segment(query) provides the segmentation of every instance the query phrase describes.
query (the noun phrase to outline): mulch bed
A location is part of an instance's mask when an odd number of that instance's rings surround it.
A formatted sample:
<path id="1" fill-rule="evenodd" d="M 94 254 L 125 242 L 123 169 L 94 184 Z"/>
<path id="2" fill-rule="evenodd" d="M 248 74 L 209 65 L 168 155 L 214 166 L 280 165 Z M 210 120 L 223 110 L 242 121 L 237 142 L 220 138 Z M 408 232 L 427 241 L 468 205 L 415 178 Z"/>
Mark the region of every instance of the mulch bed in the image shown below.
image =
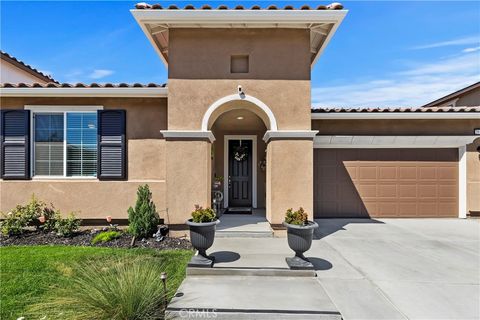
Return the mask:
<path id="1" fill-rule="evenodd" d="M 86 230 L 81 232 L 70 238 L 60 237 L 53 233 L 46 233 L 39 231 L 28 231 L 22 235 L 16 236 L 9 236 L 0 235 L 0 246 L 13 246 L 36 245 L 60 245 L 83 246 L 105 247 L 122 248 L 129 248 L 132 240 L 132 236 L 128 234 L 124 233 L 118 238 L 108 242 L 102 243 L 91 244 L 91 241 L 97 233 L 93 234 L 91 230 Z M 142 239 L 137 239 L 134 248 L 172 249 L 192 249 L 191 243 L 187 239 L 164 237 L 162 241 L 158 241 L 154 238 Z"/>

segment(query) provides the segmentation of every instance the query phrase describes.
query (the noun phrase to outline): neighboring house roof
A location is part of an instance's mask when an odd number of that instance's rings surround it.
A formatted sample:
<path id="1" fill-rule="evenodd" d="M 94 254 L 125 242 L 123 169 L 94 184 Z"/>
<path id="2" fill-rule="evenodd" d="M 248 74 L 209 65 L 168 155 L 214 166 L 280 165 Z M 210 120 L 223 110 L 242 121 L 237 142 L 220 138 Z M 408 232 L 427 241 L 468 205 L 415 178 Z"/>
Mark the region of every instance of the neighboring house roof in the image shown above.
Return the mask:
<path id="1" fill-rule="evenodd" d="M 423 106 L 422 107 L 422 108 L 426 108 L 441 105 L 445 103 L 447 103 L 465 94 L 477 89 L 478 88 L 480 88 L 480 81 L 478 82 L 473 84 L 457 91 L 431 102 Z"/>
<path id="2" fill-rule="evenodd" d="M 22 61 L 5 52 L 0 50 L 0 53 L 1 59 L 6 61 L 24 71 L 44 81 L 58 83 L 52 76 L 45 74 Z"/>
<path id="3" fill-rule="evenodd" d="M 169 58 L 169 28 L 270 28 L 274 29 L 289 28 L 302 28 L 310 31 L 310 52 L 311 64 L 313 65 L 325 48 L 348 12 L 340 3 L 333 3 L 329 5 L 321 5 L 314 8 L 307 6 L 303 6 L 297 9 L 290 5 L 281 8 L 273 5 L 262 8 L 256 5 L 249 8 L 242 6 L 230 7 L 223 5 L 216 8 L 206 5 L 197 9 L 192 5 L 187 5 L 182 9 L 174 5 L 163 8 L 160 4 L 152 5 L 145 3 L 138 3 L 131 12 L 163 62 L 167 65 Z"/>

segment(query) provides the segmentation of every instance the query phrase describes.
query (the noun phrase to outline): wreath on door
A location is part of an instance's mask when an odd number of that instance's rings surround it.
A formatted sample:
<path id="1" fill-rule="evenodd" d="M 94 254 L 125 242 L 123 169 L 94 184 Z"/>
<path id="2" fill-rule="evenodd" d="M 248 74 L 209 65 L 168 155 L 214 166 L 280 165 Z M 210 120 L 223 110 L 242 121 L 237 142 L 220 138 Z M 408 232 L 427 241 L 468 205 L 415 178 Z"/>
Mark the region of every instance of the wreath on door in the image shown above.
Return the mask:
<path id="1" fill-rule="evenodd" d="M 235 148 L 234 151 L 234 159 L 239 162 L 243 161 L 247 158 L 248 154 L 248 148 L 245 144 L 243 147 L 240 140 L 240 145 Z"/>

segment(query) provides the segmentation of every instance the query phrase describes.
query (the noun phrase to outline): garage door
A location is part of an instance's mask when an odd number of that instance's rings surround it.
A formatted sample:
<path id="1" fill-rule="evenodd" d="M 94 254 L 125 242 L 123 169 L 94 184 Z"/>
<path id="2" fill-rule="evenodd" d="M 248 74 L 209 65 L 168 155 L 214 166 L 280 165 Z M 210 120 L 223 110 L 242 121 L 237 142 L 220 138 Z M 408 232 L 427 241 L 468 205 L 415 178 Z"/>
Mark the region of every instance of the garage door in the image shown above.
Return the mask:
<path id="1" fill-rule="evenodd" d="M 315 217 L 458 217 L 458 149 L 314 149 L 314 181 Z"/>

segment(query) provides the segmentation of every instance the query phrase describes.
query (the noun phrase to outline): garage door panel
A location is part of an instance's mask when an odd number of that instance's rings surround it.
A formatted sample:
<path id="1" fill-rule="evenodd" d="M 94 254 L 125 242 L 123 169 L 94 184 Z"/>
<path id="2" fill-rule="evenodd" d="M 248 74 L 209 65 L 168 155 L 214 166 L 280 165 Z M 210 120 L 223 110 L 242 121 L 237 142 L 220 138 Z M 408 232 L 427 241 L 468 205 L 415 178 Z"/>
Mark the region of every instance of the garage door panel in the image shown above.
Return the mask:
<path id="1" fill-rule="evenodd" d="M 414 200 L 417 196 L 417 185 L 415 184 L 400 184 L 398 189 L 399 193 L 398 194 L 399 198 L 414 198 Z"/>
<path id="2" fill-rule="evenodd" d="M 315 217 L 447 217 L 458 216 L 458 154 L 457 149 L 315 149 Z M 322 158 L 331 157 L 328 161 Z"/>
<path id="3" fill-rule="evenodd" d="M 378 171 L 378 178 L 382 180 L 396 180 L 397 178 L 397 167 L 393 166 L 389 167 L 380 167 Z"/>
<path id="4" fill-rule="evenodd" d="M 404 179 L 415 180 L 417 179 L 417 167 L 411 166 L 403 166 L 398 168 L 399 174 L 399 179 L 406 180 Z"/>
<path id="5" fill-rule="evenodd" d="M 358 185 L 357 188 L 358 193 L 361 198 L 376 197 L 377 195 L 377 185 L 375 184 L 364 184 L 362 185 Z"/>
<path id="6" fill-rule="evenodd" d="M 456 180 L 458 176 L 458 169 L 457 169 L 454 167 L 440 167 L 438 168 L 437 169 L 438 179 L 441 180 L 449 180 L 456 181 Z"/>

